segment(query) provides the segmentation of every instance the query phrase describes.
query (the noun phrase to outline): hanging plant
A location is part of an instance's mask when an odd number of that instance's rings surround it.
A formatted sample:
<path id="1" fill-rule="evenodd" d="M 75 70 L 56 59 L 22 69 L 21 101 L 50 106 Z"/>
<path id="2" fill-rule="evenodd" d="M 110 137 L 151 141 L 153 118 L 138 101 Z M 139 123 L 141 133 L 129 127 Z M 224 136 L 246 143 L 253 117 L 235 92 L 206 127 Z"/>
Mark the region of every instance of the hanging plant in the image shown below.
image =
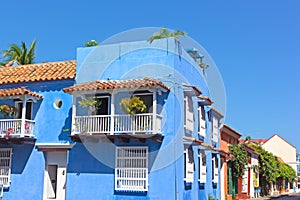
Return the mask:
<path id="1" fill-rule="evenodd" d="M 147 107 L 146 106 L 144 102 L 140 98 L 140 97 L 135 96 L 131 98 L 123 98 L 120 102 L 121 109 L 126 113 L 132 115 L 139 113 L 141 113 L 145 112 Z"/>
<path id="2" fill-rule="evenodd" d="M 15 107 L 5 104 L 1 105 L 0 106 L 0 113 L 4 116 L 2 117 L 7 118 L 9 115 L 10 117 L 14 115 L 17 110 Z"/>

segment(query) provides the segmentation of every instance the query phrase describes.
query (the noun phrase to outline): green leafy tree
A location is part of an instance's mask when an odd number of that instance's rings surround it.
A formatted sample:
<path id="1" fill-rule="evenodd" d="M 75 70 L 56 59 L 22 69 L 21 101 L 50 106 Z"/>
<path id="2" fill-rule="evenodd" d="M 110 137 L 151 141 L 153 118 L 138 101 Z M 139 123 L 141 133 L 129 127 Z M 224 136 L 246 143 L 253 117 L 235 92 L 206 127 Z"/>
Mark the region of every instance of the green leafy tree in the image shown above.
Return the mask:
<path id="1" fill-rule="evenodd" d="M 175 32 L 171 32 L 167 29 L 165 28 L 160 28 L 160 32 L 152 34 L 154 35 L 150 37 L 147 41 L 151 43 L 155 40 L 160 39 L 162 39 L 172 37 L 176 39 L 178 42 L 179 40 L 179 36 L 185 36 L 187 33 L 183 31 L 179 30 L 173 31 Z"/>
<path id="2" fill-rule="evenodd" d="M 99 42 L 95 40 L 89 40 L 91 41 L 87 41 L 84 46 L 87 47 L 91 47 L 100 45 L 99 44 Z"/>
<path id="3" fill-rule="evenodd" d="M 0 63 L 0 65 L 4 65 L 11 61 L 16 61 L 20 64 L 24 65 L 33 63 L 34 62 L 35 54 L 36 40 L 34 40 L 31 44 L 28 50 L 26 44 L 26 43 L 22 41 L 20 46 L 19 46 L 16 44 L 11 44 L 9 48 L 7 50 L 3 50 L 2 55 L 2 59 L 3 57 L 4 61 Z"/>

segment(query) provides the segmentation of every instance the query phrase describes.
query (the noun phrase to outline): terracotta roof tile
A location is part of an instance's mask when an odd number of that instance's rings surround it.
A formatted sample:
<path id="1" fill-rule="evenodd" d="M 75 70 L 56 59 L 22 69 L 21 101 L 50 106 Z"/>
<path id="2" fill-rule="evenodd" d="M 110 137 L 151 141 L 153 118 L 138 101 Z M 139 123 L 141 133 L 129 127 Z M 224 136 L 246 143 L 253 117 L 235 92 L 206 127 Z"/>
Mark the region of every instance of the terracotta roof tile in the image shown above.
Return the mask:
<path id="1" fill-rule="evenodd" d="M 47 81 L 53 80 L 70 79 L 74 79 L 76 74 L 76 60 L 69 60 L 71 61 L 51 62 L 41 63 L 35 64 L 23 65 L 15 66 L 7 65 L 3 67 L 0 67 L 0 84 L 6 84 L 26 82 Z"/>
<path id="2" fill-rule="evenodd" d="M 42 96 L 29 90 L 24 87 L 20 87 L 20 88 L 1 89 L 0 90 L 0 97 L 6 97 L 17 96 L 28 95 L 39 98 L 43 98 Z"/>
<path id="3" fill-rule="evenodd" d="M 144 78 L 144 79 L 124 80 L 114 80 L 108 81 L 100 80 L 78 84 L 63 89 L 64 91 L 70 93 L 74 91 L 81 91 L 100 90 L 121 89 L 123 88 L 130 89 L 142 88 L 154 86 L 158 86 L 161 87 L 166 90 L 170 90 L 170 88 L 161 82 L 161 81 L 150 78 Z"/>
<path id="4" fill-rule="evenodd" d="M 214 101 L 210 98 L 206 96 L 201 95 L 199 96 L 198 97 L 198 98 L 202 99 L 206 102 L 204 103 L 210 105 L 214 103 Z"/>

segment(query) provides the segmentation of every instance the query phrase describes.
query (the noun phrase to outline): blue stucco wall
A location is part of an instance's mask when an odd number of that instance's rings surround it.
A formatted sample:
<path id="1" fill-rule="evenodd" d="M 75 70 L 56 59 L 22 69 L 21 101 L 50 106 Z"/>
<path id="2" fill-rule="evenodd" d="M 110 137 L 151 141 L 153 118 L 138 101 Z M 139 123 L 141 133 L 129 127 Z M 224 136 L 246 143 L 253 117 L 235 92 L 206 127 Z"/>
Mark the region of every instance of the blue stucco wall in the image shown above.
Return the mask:
<path id="1" fill-rule="evenodd" d="M 76 80 L 52 81 L 47 81 L 40 83 L 21 84 L 34 92 L 42 95 L 43 99 L 34 104 L 35 135 L 38 143 L 52 143 L 71 142 L 69 138 L 71 131 L 71 112 L 72 96 L 63 92 L 62 89 L 73 84 L 96 80 L 140 79 L 146 77 L 151 77 L 162 81 L 172 89 L 158 96 L 158 111 L 163 117 L 163 123 L 162 132 L 164 136 L 163 143 L 158 143 L 148 139 L 144 145 L 133 140 L 128 143 L 117 142 L 114 144 L 101 140 L 78 143 L 69 151 L 66 192 L 67 200 L 80 199 L 171 199 L 207 199 L 209 195 L 219 198 L 219 184 L 214 188 L 212 184 L 211 152 L 207 151 L 207 183 L 201 186 L 198 181 L 198 146 L 193 146 L 195 166 L 194 181 L 191 185 L 184 182 L 184 165 L 183 156 L 184 146 L 183 142 L 184 130 L 184 116 L 183 83 L 195 85 L 200 88 L 204 95 L 210 95 L 201 71 L 197 65 L 187 53 L 172 39 L 155 41 L 151 44 L 145 41 L 107 45 L 88 48 L 78 48 L 77 53 L 77 73 Z M 13 145 L 13 168 L 11 178 L 12 182 L 8 192 L 4 192 L 5 199 L 42 199 L 45 158 L 42 152 L 37 152 L 33 145 Z M 134 146 L 145 145 L 149 146 L 149 191 L 141 193 L 119 192 L 114 191 L 114 172 L 115 146 Z M 52 105 L 56 99 L 62 100 L 62 107 L 58 110 Z M 211 145 L 211 131 L 208 127 L 205 142 Z M 195 123 L 197 120 L 197 98 L 193 98 L 194 105 Z M 13 88 L 21 85 L 1 85 L 0 88 Z M 198 137 L 196 122 L 193 137 Z M 120 96 L 116 98 L 117 102 L 121 97 Z M 117 108 L 117 114 L 121 109 Z"/>
<path id="2" fill-rule="evenodd" d="M 34 135 L 37 140 L 36 142 L 59 143 L 69 141 L 69 137 L 71 124 L 71 114 L 72 96 L 63 92 L 62 88 L 70 86 L 74 84 L 74 80 L 64 80 L 62 81 L 49 81 L 30 83 L 0 85 L 0 89 L 11 88 L 16 88 L 21 86 L 25 86 L 28 89 L 43 96 L 43 99 L 39 99 L 37 102 L 33 103 L 32 116 L 35 121 Z M 35 199 L 38 200 L 42 200 L 45 162 L 44 153 L 36 151 L 34 144 L 2 144 L 1 148 L 12 148 L 11 179 L 11 184 L 9 188 L 4 191 L 4 199 L 21 200 Z M 59 109 L 54 108 L 54 101 L 57 99 L 62 100 L 62 107 Z M 10 99 L 11 100 L 1 100 L 1 105 L 3 102 L 14 106 L 14 101 Z"/>
<path id="3" fill-rule="evenodd" d="M 77 75 L 76 82 L 79 83 L 96 80 L 140 79 L 146 77 L 151 77 L 162 81 L 172 89 L 167 95 L 166 100 L 162 97 L 157 101 L 165 101 L 160 111 L 164 119 L 164 124 L 162 132 L 165 137 L 161 145 L 150 170 L 149 177 L 149 191 L 146 193 L 118 193 L 114 191 L 114 170 L 110 167 L 105 166 L 91 155 L 82 144 L 76 144 L 76 147 L 70 151 L 70 160 L 67 189 L 67 198 L 72 199 L 82 197 L 94 199 L 98 197 L 102 199 L 145 199 L 207 199 L 209 195 L 218 198 L 219 189 L 218 184 L 214 188 L 212 184 L 211 152 L 207 152 L 207 183 L 203 186 L 199 184 L 198 179 L 198 156 L 197 158 L 198 147 L 194 147 L 194 157 L 196 169 L 194 174 L 195 180 L 193 184 L 189 185 L 184 183 L 184 176 L 183 153 L 184 147 L 182 139 L 184 135 L 183 118 L 183 89 L 182 84 L 185 83 L 196 85 L 204 94 L 209 96 L 209 92 L 205 81 L 199 68 L 185 51 L 178 51 L 178 47 L 173 39 L 157 41 L 152 45 L 144 41 L 139 42 L 115 44 L 89 48 L 79 48 L 77 51 Z M 73 157 L 82 157 L 83 161 L 86 165 L 98 166 L 82 173 L 75 171 Z M 107 154 L 108 150 L 101 150 L 101 145 L 97 144 L 93 144 L 99 148 L 99 154 Z M 195 105 L 194 111 L 197 115 L 197 99 L 194 97 Z M 196 122 L 193 137 L 198 137 Z M 95 188 L 101 188 L 97 194 L 94 194 Z M 111 154 L 110 160 L 114 162 L 114 154 Z M 128 145 L 140 145 L 131 141 Z M 146 143 L 150 148 L 156 144 Z M 206 136 L 211 137 L 209 128 Z M 99 171 L 93 172 L 96 167 Z"/>

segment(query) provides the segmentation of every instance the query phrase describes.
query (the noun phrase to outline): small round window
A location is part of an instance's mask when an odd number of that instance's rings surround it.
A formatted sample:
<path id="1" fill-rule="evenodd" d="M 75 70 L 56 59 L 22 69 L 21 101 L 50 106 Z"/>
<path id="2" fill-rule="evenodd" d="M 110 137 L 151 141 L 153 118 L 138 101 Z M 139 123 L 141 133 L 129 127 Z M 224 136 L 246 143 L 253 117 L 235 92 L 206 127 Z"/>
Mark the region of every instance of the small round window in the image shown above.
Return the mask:
<path id="1" fill-rule="evenodd" d="M 58 99 L 54 101 L 54 106 L 56 109 L 60 109 L 62 106 L 62 100 Z"/>

